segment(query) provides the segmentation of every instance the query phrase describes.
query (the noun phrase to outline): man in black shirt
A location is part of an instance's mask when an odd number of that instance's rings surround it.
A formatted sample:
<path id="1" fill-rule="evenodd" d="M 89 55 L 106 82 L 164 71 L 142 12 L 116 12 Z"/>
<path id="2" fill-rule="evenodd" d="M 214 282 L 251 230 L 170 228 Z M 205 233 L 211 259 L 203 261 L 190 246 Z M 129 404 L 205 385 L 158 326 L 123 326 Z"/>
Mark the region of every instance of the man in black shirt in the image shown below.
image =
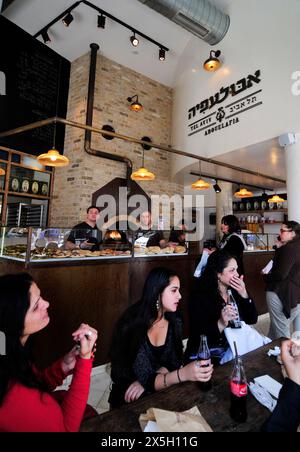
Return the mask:
<path id="1" fill-rule="evenodd" d="M 162 248 L 166 247 L 166 241 L 164 238 L 162 231 L 158 231 L 152 230 L 152 219 L 150 211 L 144 211 L 140 216 L 140 228 L 137 230 L 136 239 L 144 238 L 144 246 L 150 247 L 151 246 L 158 246 Z"/>
<path id="2" fill-rule="evenodd" d="M 87 216 L 85 221 L 74 226 L 67 240 L 65 247 L 67 250 L 80 249 L 87 249 L 93 251 L 99 250 L 99 245 L 102 240 L 102 235 L 96 225 L 96 222 L 100 212 L 100 209 L 96 206 L 93 205 L 88 207 L 87 212 Z"/>

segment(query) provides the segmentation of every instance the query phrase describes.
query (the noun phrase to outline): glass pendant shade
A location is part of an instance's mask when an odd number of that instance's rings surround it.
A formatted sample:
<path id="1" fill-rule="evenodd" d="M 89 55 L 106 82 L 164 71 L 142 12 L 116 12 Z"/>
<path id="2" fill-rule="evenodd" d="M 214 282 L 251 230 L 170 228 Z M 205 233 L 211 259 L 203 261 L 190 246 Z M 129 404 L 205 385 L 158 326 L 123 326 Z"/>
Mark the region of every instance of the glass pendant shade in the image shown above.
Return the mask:
<path id="1" fill-rule="evenodd" d="M 253 197 L 253 193 L 245 188 L 241 188 L 243 189 L 240 189 L 236 192 L 234 194 L 235 197 L 240 198 L 244 198 Z"/>
<path id="2" fill-rule="evenodd" d="M 268 199 L 268 203 L 283 203 L 285 200 L 276 194 L 271 197 L 273 198 Z"/>
<path id="3" fill-rule="evenodd" d="M 155 179 L 155 174 L 151 172 L 147 169 L 144 167 L 142 167 L 137 170 L 137 171 L 132 173 L 131 178 L 133 180 L 146 181 L 150 181 Z"/>
<path id="4" fill-rule="evenodd" d="M 190 186 L 194 190 L 205 190 L 210 188 L 211 186 L 212 185 L 208 183 L 203 180 L 203 179 L 200 178 Z"/>
<path id="5" fill-rule="evenodd" d="M 65 166 L 69 164 L 69 159 L 66 157 L 62 155 L 54 148 L 50 150 L 47 153 L 39 155 L 37 158 L 38 162 L 45 166 L 61 167 Z"/>

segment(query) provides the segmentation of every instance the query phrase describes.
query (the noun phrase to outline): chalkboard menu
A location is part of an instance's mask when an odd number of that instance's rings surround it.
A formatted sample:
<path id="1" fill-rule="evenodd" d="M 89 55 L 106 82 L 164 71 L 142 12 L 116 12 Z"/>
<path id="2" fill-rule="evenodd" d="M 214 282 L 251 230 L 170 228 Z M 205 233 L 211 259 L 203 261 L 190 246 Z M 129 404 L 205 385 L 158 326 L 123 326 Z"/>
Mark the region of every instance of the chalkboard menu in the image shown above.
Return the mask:
<path id="1" fill-rule="evenodd" d="M 70 68 L 70 62 L 17 26 L 4 17 L 0 15 L 0 40 L 1 44 L 0 67 L 0 131 L 5 131 L 44 119 L 57 116 L 66 118 Z M 8 137 L 0 138 L 0 144 L 30 154 L 37 155 L 52 148 L 53 140 L 54 124 L 38 129 Z M 56 147 L 63 152 L 65 127 L 57 124 Z"/>

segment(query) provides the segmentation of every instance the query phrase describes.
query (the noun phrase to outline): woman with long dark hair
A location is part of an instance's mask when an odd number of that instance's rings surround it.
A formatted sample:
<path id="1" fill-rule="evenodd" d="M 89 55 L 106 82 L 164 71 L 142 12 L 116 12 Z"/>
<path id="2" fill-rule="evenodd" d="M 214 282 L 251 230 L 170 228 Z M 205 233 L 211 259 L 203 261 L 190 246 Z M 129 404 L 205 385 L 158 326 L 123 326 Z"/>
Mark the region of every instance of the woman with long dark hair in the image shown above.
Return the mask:
<path id="1" fill-rule="evenodd" d="M 235 258 L 238 264 L 238 271 L 239 275 L 244 274 L 243 253 L 246 248 L 246 244 L 241 234 L 241 227 L 238 218 L 234 215 L 227 215 L 222 218 L 221 223 L 221 231 L 223 234 L 222 238 L 218 245 L 218 249 L 223 249 L 228 253 Z"/>
<path id="2" fill-rule="evenodd" d="M 224 331 L 230 321 L 236 319 L 237 314 L 233 307 L 229 304 L 229 294 L 228 290 L 230 289 L 237 304 L 240 317 L 246 324 L 255 324 L 257 321 L 257 313 L 254 302 L 250 299 L 242 277 L 237 272 L 238 267 L 236 259 L 223 250 L 217 250 L 210 255 L 205 269 L 202 275 L 199 279 L 195 278 L 195 285 L 189 301 L 189 338 L 185 355 L 188 362 L 197 353 L 200 335 L 204 333 L 207 337 L 209 348 L 214 349 L 216 354 L 220 359 L 217 358 L 213 361 L 217 364 L 228 347 L 228 343 L 225 336 Z"/>
<path id="3" fill-rule="evenodd" d="M 5 355 L 0 355 L 0 431 L 21 431 L 25 432 L 34 431 L 78 431 L 85 410 L 89 392 L 93 348 L 97 337 L 97 331 L 85 324 L 81 325 L 72 335 L 78 346 L 73 348 L 69 353 L 44 371 L 40 371 L 36 368 L 31 352 L 31 335 L 45 328 L 50 320 L 47 310 L 50 304 L 42 298 L 40 290 L 29 274 L 25 273 L 4 275 L 0 277 L 0 330 L 5 338 Z M 74 373 L 70 388 L 60 406 L 51 393 L 70 373 Z"/>
<path id="4" fill-rule="evenodd" d="M 187 380 L 200 381 L 208 381 L 212 374 L 212 366 L 200 367 L 193 362 L 182 368 L 183 357 L 182 338 L 182 321 L 177 309 L 181 298 L 179 277 L 172 271 L 164 267 L 152 269 L 145 283 L 141 300 L 128 308 L 118 321 L 114 331 L 111 352 L 111 376 L 113 382 L 109 401 L 112 408 L 137 400 L 141 396 Z"/>

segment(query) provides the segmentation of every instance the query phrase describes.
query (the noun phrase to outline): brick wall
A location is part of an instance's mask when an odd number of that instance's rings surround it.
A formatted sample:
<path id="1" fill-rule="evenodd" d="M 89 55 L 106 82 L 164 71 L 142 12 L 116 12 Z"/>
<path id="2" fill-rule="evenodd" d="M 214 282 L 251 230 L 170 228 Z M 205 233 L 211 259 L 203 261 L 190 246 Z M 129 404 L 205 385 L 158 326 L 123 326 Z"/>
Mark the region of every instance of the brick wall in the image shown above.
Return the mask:
<path id="1" fill-rule="evenodd" d="M 117 133 L 138 138 L 149 136 L 156 144 L 169 145 L 171 141 L 172 97 L 172 89 L 165 86 L 106 58 L 98 52 L 94 106 L 93 126 L 101 128 L 105 124 L 112 125 Z M 53 196 L 50 214 L 50 226 L 69 227 L 85 218 L 86 207 L 91 203 L 92 193 L 115 177 L 126 177 L 126 165 L 122 163 L 89 155 L 84 150 L 84 130 L 68 127 L 66 131 L 65 144 L 65 154 L 70 160 L 70 166 L 55 169 Z M 68 119 L 84 124 L 86 119 L 86 108 L 89 74 L 90 52 L 73 62 L 71 67 L 70 86 L 68 105 Z M 156 180 L 149 182 L 140 182 L 142 188 L 149 194 L 183 195 L 183 186 L 176 184 L 170 180 L 170 162 L 171 154 L 153 148 L 145 153 L 145 167 L 156 174 Z M 133 161 L 133 171 L 141 166 L 142 156 L 142 149 L 141 145 L 118 139 L 106 140 L 100 135 L 93 133 L 91 147 L 126 157 Z M 130 111 L 127 96 L 139 95 L 139 100 L 143 105 L 143 110 L 139 112 Z"/>

